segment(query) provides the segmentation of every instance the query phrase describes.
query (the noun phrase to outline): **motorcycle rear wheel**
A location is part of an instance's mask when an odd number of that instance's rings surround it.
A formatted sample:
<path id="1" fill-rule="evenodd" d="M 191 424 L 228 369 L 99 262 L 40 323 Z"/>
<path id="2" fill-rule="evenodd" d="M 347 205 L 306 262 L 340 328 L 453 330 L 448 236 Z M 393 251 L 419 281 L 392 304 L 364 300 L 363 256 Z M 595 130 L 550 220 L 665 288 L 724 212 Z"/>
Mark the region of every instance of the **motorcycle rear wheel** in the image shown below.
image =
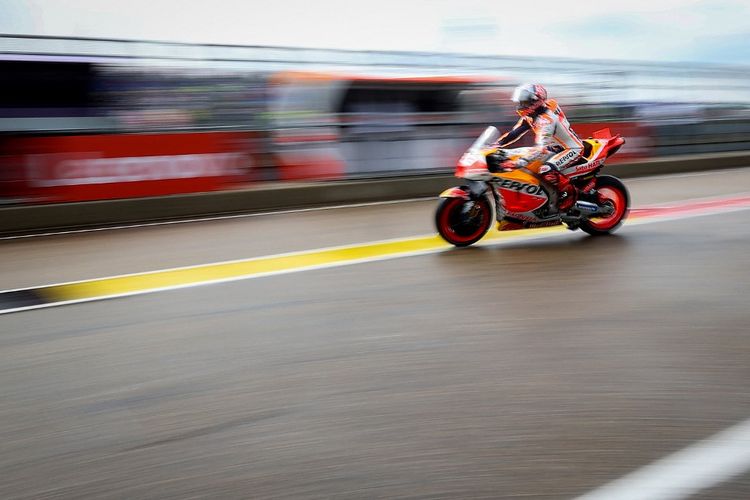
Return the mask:
<path id="1" fill-rule="evenodd" d="M 438 232 L 445 241 L 458 247 L 468 246 L 480 240 L 489 230 L 493 221 L 492 210 L 490 204 L 486 198 L 481 198 L 474 200 L 467 200 L 460 198 L 441 198 L 435 214 L 435 221 Z"/>
<path id="2" fill-rule="evenodd" d="M 629 212 L 629 194 L 627 189 L 623 183 L 617 178 L 612 176 L 604 175 L 597 178 L 596 187 L 600 200 L 600 204 L 604 203 L 610 205 L 613 209 L 613 213 L 607 216 L 601 217 L 595 217 L 581 221 L 580 227 L 583 231 L 591 235 L 600 235 L 609 234 L 615 231 L 627 217 Z"/>

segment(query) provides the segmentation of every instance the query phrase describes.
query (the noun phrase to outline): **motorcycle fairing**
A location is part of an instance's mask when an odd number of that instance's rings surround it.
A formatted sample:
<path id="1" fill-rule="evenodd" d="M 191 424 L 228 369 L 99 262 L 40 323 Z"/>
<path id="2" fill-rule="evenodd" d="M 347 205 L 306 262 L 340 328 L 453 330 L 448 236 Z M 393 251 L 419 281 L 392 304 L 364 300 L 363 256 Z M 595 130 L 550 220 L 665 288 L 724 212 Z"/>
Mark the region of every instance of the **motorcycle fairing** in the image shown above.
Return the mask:
<path id="1" fill-rule="evenodd" d="M 584 163 L 576 163 L 564 169 L 560 172 L 572 179 L 579 176 L 587 174 L 599 167 L 604 163 L 605 158 L 607 139 L 586 139 L 584 142 L 591 146 L 590 152 L 584 159 Z"/>
<path id="2" fill-rule="evenodd" d="M 470 199 L 470 193 L 460 187 L 453 187 L 445 190 L 438 196 L 441 198 L 461 198 L 466 200 Z"/>
<path id="3" fill-rule="evenodd" d="M 539 180 L 531 174 L 520 169 L 509 172 L 495 174 L 496 180 L 493 181 L 493 185 L 505 211 L 511 214 L 521 214 L 533 211 L 545 205 L 549 199 L 547 194 L 540 184 Z"/>
<path id="4" fill-rule="evenodd" d="M 562 173 L 571 179 L 577 177 L 588 174 L 601 167 L 606 159 L 621 148 L 625 141 L 619 134 L 612 135 L 609 129 L 604 129 L 594 132 L 594 139 L 588 139 L 584 140 L 585 145 L 590 146 L 590 151 L 586 156 L 584 161 L 570 166 L 562 170 Z"/>

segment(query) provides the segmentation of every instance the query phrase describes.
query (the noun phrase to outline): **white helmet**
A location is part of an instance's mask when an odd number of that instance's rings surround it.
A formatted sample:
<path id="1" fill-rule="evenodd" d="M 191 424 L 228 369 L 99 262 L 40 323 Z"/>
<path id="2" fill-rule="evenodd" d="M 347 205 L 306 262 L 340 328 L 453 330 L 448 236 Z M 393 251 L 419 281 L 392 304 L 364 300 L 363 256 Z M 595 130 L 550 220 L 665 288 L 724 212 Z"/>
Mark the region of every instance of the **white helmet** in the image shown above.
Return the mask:
<path id="1" fill-rule="evenodd" d="M 547 99 L 547 91 L 542 85 L 536 84 L 524 84 L 517 87 L 514 91 L 511 100 L 517 104 L 517 111 L 519 115 L 526 116 L 531 114 L 544 105 Z"/>

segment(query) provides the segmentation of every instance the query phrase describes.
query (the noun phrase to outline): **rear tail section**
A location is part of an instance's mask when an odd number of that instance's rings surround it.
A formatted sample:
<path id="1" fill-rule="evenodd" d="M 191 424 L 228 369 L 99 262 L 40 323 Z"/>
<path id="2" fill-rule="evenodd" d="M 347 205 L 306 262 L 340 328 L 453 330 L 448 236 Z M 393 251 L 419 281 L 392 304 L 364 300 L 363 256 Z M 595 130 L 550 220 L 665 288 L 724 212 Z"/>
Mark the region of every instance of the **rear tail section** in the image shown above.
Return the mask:
<path id="1" fill-rule="evenodd" d="M 595 131 L 592 136 L 596 139 L 602 139 L 607 140 L 606 147 L 606 156 L 607 158 L 616 153 L 625 143 L 625 139 L 618 134 L 612 134 L 609 128 L 606 128 Z"/>
<path id="2" fill-rule="evenodd" d="M 616 136 L 611 137 L 607 143 L 607 147 L 606 156 L 609 157 L 617 152 L 625 143 L 625 139 L 618 134 L 614 135 Z"/>
<path id="3" fill-rule="evenodd" d="M 608 139 L 612 137 L 612 136 L 611 132 L 609 128 L 604 128 L 593 132 L 593 138 L 596 139 Z"/>

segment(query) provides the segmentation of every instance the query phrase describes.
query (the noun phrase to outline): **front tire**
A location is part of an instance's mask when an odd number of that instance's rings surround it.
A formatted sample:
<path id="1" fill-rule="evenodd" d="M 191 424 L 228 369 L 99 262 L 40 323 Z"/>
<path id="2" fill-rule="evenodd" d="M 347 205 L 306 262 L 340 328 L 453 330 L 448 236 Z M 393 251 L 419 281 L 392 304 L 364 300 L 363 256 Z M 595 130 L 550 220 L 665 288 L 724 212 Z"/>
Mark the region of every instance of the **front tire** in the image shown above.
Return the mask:
<path id="1" fill-rule="evenodd" d="M 599 204 L 609 204 L 613 209 L 613 213 L 603 217 L 595 217 L 588 219 L 584 219 L 580 224 L 580 228 L 585 232 L 591 235 L 600 235 L 609 234 L 615 231 L 627 217 L 629 212 L 629 194 L 627 189 L 623 183 L 616 177 L 604 175 L 597 178 L 596 187 L 599 197 Z"/>
<path id="2" fill-rule="evenodd" d="M 489 230 L 493 221 L 491 205 L 487 199 L 483 197 L 475 200 L 468 200 L 461 198 L 442 198 L 436 210 L 435 221 L 438 232 L 445 241 L 458 247 L 468 246 L 480 240 Z"/>

